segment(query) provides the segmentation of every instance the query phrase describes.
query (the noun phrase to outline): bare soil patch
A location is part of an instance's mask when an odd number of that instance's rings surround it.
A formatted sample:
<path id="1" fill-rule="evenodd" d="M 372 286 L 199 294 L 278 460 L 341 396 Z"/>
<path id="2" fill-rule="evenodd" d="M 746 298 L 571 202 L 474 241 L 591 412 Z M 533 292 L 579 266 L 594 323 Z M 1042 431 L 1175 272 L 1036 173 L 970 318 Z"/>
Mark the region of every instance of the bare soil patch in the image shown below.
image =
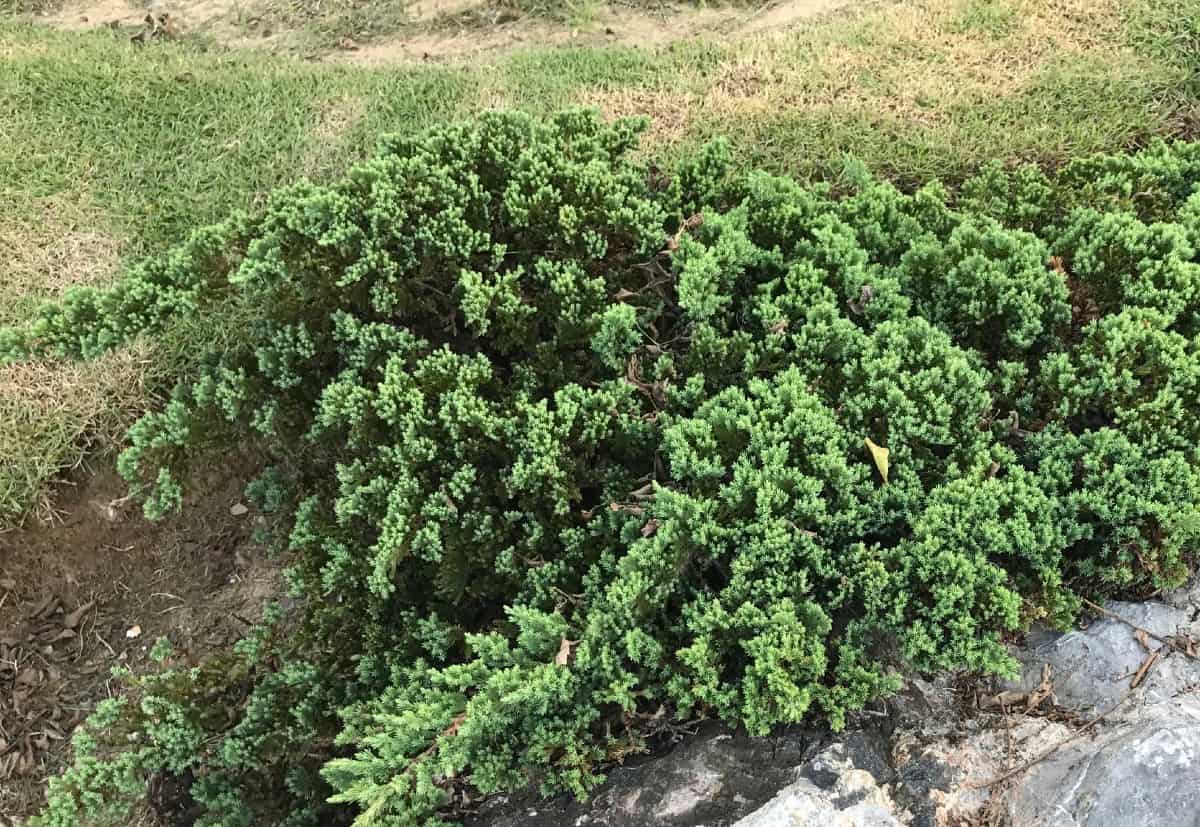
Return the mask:
<path id="1" fill-rule="evenodd" d="M 45 21 L 56 27 L 68 30 L 82 30 L 101 25 L 122 24 L 135 24 L 145 16 L 145 9 L 135 6 L 126 0 L 84 0 L 65 3 L 54 12 L 45 17 Z"/>
<path id="2" fill-rule="evenodd" d="M 477 9 L 486 5 L 486 0 L 416 0 L 406 9 L 412 19 L 419 22 L 426 22 L 457 15 Z"/>
<path id="3" fill-rule="evenodd" d="M 53 26 L 67 30 L 84 30 L 101 26 L 120 27 L 140 25 L 149 12 L 159 15 L 165 13 L 172 17 L 172 33 L 201 32 L 213 34 L 221 39 L 232 38 L 237 34 L 236 23 L 241 13 L 237 0 L 153 0 L 148 3 L 131 0 L 67 0 L 57 10 L 41 19 Z"/>
<path id="4" fill-rule="evenodd" d="M 198 474 L 181 515 L 158 524 L 148 523 L 125 497 L 125 484 L 109 470 L 81 478 L 60 499 L 59 518 L 51 524 L 38 523 L 0 534 L 0 813 L 14 818 L 32 814 L 41 803 L 45 779 L 63 767 L 72 730 L 100 700 L 121 691 L 110 672 L 115 665 L 139 672 L 152 667 L 148 652 L 159 636 L 170 639 L 178 660 L 188 663 L 231 646 L 260 615 L 265 601 L 277 592 L 279 570 L 251 540 L 256 517 L 230 514 L 242 487 L 241 475 L 215 470 Z M 232 457 L 229 466 L 243 465 Z"/>
<path id="5" fill-rule="evenodd" d="M 663 3 L 655 7 L 640 8 L 617 4 L 604 5 L 588 23 L 576 26 L 549 22 L 529 17 L 509 18 L 478 2 L 462 0 L 463 12 L 419 19 L 442 23 L 403 32 L 394 37 L 330 53 L 329 60 L 372 66 L 419 61 L 451 61 L 510 50 L 524 46 L 609 45 L 656 48 L 703 34 L 718 34 L 724 37 L 783 30 L 797 23 L 848 6 L 856 0 L 784 0 L 755 9 L 730 5 L 705 7 L 687 3 Z M 444 0 L 449 5 L 457 5 L 456 0 Z"/>
<path id="6" fill-rule="evenodd" d="M 802 21 L 849 6 L 855 0 L 786 0 L 766 5 L 749 16 L 741 26 L 741 33 L 746 34 L 769 32 L 785 30 Z"/>
<path id="7" fill-rule="evenodd" d="M 327 60 L 369 66 L 430 61 L 452 61 L 529 46 L 618 44 L 625 46 L 658 47 L 708 32 L 728 36 L 778 31 L 849 5 L 859 0 L 782 0 L 755 8 L 732 5 L 706 7 L 686 2 L 666 2 L 641 8 L 616 2 L 602 5 L 583 21 L 557 22 L 519 13 L 483 0 L 411 0 L 403 9 L 404 24 L 392 35 L 360 43 L 349 37 L 338 38 L 336 46 L 321 51 Z M 273 15 L 268 5 L 252 2 L 240 4 L 234 0 L 154 0 L 147 7 L 156 14 L 167 13 L 174 22 L 173 32 L 205 34 L 230 47 L 294 47 L 311 57 L 311 50 L 299 29 L 305 18 Z M 57 10 L 38 19 L 62 29 L 76 30 L 105 26 L 139 26 L 148 8 L 135 0 L 67 0 Z"/>

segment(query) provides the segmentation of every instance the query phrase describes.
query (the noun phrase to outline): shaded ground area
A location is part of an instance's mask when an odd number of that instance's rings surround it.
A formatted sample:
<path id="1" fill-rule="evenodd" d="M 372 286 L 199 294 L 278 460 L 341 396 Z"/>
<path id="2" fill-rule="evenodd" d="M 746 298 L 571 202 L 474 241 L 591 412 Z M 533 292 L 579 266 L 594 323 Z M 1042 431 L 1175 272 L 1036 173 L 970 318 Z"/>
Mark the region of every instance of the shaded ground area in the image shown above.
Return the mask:
<path id="1" fill-rule="evenodd" d="M 27 528 L 0 533 L 0 814 L 18 816 L 32 812 L 42 797 L 45 778 L 61 769 L 71 732 L 99 700 L 119 692 L 122 684 L 111 675 L 114 666 L 126 667 L 136 673 L 150 666 L 149 651 L 160 636 L 169 639 L 178 658 L 189 662 L 231 645 L 260 617 L 264 601 L 278 592 L 278 571 L 251 541 L 253 517 L 233 514 L 242 480 L 219 471 L 198 475 L 196 489 L 182 515 L 161 524 L 149 524 L 125 497 L 125 484 L 110 471 L 102 471 L 65 487 L 58 497 L 59 517 L 51 524 L 31 523 Z"/>

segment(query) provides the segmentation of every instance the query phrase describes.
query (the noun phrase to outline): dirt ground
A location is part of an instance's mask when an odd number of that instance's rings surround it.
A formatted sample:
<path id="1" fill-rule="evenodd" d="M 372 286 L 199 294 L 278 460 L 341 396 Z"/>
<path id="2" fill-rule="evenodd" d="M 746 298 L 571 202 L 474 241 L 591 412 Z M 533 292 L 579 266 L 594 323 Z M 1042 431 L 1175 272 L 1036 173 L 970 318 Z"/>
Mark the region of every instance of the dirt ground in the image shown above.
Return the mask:
<path id="1" fill-rule="evenodd" d="M 181 516 L 154 525 L 125 496 L 125 485 L 111 470 L 101 470 L 65 486 L 58 499 L 59 518 L 52 524 L 35 524 L 0 534 L 0 823 L 32 814 L 41 802 L 45 780 L 63 767 L 72 730 L 100 700 L 120 690 L 110 671 L 119 664 L 138 672 L 150 667 L 149 650 L 160 635 L 169 639 L 177 656 L 185 662 L 232 645 L 261 615 L 264 602 L 277 592 L 280 572 L 251 540 L 256 517 L 240 507 L 241 478 L 221 470 L 198 475 Z"/>
<path id="2" fill-rule="evenodd" d="M 475 56 L 523 46 L 612 44 L 622 46 L 659 47 L 702 34 L 718 34 L 725 37 L 787 29 L 796 22 L 847 6 L 850 0 L 784 0 L 755 8 L 664 3 L 651 10 L 609 3 L 587 26 L 571 27 L 525 18 L 505 21 L 477 0 L 474 5 L 434 30 L 411 32 L 331 53 L 327 59 L 362 65 L 384 65 L 407 62 L 445 60 Z"/>
<path id="3" fill-rule="evenodd" d="M 260 6 L 235 0 L 152 0 L 148 6 L 153 15 L 169 15 L 168 35 L 201 34 L 231 48 L 253 47 L 300 54 L 308 58 L 370 66 L 466 59 L 526 46 L 611 45 L 658 47 L 697 35 L 716 34 L 726 37 L 784 30 L 798 23 L 850 5 L 855 0 L 779 0 L 756 6 L 663 2 L 642 5 L 622 2 L 601 3 L 587 19 L 576 22 L 557 22 L 522 14 L 490 0 L 400 0 L 403 12 L 394 32 L 361 40 L 346 35 L 321 44 L 305 38 L 301 28 L 315 20 L 278 15 L 267 0 Z M 147 13 L 147 3 L 137 0 L 67 0 L 56 10 L 37 19 L 63 29 L 80 30 L 102 26 L 138 29 Z"/>

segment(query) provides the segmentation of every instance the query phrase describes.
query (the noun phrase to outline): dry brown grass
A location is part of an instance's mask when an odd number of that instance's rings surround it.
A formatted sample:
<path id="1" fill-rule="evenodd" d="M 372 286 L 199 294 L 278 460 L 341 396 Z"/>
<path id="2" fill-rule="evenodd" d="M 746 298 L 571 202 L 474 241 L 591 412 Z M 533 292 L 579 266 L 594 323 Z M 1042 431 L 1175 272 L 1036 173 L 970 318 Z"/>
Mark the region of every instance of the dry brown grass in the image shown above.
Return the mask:
<path id="1" fill-rule="evenodd" d="M 1035 75 L 1064 53 L 1104 52 L 1109 57 L 1119 33 L 1120 10 L 1115 0 L 1019 0 L 1001 5 L 1011 16 L 1013 31 L 1002 36 L 967 25 L 971 0 L 925 0 L 884 7 L 873 13 L 866 42 L 836 40 L 812 51 L 808 59 L 795 54 L 794 42 L 774 37 L 759 38 L 720 71 L 706 104 L 728 109 L 731 115 L 760 112 L 773 107 L 850 107 L 890 115 L 927 124 L 955 105 L 1009 97 L 1019 92 Z M 742 94 L 726 78 L 745 71 L 745 65 L 773 67 L 768 82 Z"/>
<path id="2" fill-rule="evenodd" d="M 4 288 L 0 301 L 0 324 L 19 320 L 18 309 L 33 299 L 57 297 L 69 287 L 80 285 L 102 285 L 110 282 L 118 270 L 122 241 L 99 229 L 83 207 L 68 204 L 62 199 L 48 198 L 39 200 L 27 209 L 12 210 L 0 224 L 0 250 L 4 254 L 0 266 L 0 287 Z"/>
<path id="3" fill-rule="evenodd" d="M 1131 52 L 1117 45 L 1121 39 L 1121 0 L 1009 0 L 995 4 L 1011 26 L 1001 35 L 971 23 L 973 0 L 922 0 L 869 7 L 850 13 L 840 25 L 823 23 L 794 34 L 771 33 L 746 38 L 712 74 L 679 77 L 674 89 L 588 89 L 578 99 L 611 115 L 647 114 L 653 119 L 649 141 L 666 146 L 683 140 L 690 124 L 712 119 L 731 124 L 770 113 L 833 110 L 890 118 L 925 126 L 938 123 L 957 107 L 1018 96 L 1039 73 L 1065 56 L 1093 55 L 1137 64 Z"/>
<path id="4" fill-rule="evenodd" d="M 501 86 L 494 78 L 485 78 L 479 84 L 477 94 L 472 98 L 468 98 L 459 109 L 459 114 L 463 117 L 469 117 L 478 112 L 501 110 L 506 110 L 514 108 L 514 101 L 510 90 Z"/>
<path id="5" fill-rule="evenodd" d="M 45 520 L 54 517 L 52 481 L 83 462 L 87 456 L 119 444 L 125 428 L 147 404 L 150 361 L 146 347 L 135 344 L 90 362 L 61 362 L 39 361 L 0 366 L 0 528 L 30 515 Z"/>
<path id="6" fill-rule="evenodd" d="M 1108 48 L 1122 37 L 1122 11 L 1125 4 L 1118 0 L 1036 0 L 1026 0 L 1018 5 L 1018 15 L 1023 31 L 1049 41 L 1058 49 L 1069 51 L 1084 51 Z"/>
<path id="7" fill-rule="evenodd" d="M 347 95 L 322 102 L 317 108 L 315 121 L 310 137 L 309 147 L 303 156 L 301 167 L 304 174 L 312 179 L 331 173 L 340 167 L 340 163 L 333 160 L 339 154 L 330 150 L 341 144 L 353 128 L 363 119 L 367 111 L 367 100 L 358 96 Z"/>
<path id="8" fill-rule="evenodd" d="M 115 444 L 133 416 L 146 402 L 147 357 L 144 349 L 134 347 L 89 363 L 31 362 L 0 367 L 0 529 L 29 515 L 48 520 L 53 514 L 52 481 L 80 463 L 88 453 Z M 6 214 L 0 226 L 0 325 L 24 321 L 37 301 L 58 297 L 70 287 L 84 285 L 103 286 L 117 276 L 123 242 L 98 228 L 86 199 L 51 198 L 32 199 Z"/>
<path id="9" fill-rule="evenodd" d="M 643 142 L 643 149 L 651 151 L 679 143 L 686 135 L 695 115 L 698 103 L 691 93 L 685 92 L 629 87 L 621 88 L 592 89 L 585 92 L 580 101 L 582 105 L 596 107 L 608 121 L 625 117 L 647 115 L 652 119 L 651 126 Z"/>

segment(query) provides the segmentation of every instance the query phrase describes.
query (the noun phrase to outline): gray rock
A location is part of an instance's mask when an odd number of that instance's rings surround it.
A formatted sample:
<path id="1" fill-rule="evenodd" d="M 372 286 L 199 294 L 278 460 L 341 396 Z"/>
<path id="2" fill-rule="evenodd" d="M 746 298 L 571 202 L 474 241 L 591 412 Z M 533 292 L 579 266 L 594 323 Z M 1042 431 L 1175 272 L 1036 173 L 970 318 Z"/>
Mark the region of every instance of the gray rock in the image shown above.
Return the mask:
<path id="1" fill-rule="evenodd" d="M 895 737 L 893 744 L 896 772 L 895 799 L 904 809 L 910 825 L 921 827 L 981 823 L 992 793 L 986 785 L 1006 772 L 1008 767 L 1017 766 L 1039 754 L 1046 744 L 1056 743 L 1069 737 L 1071 731 L 1063 725 L 1036 718 L 1017 717 L 1007 725 L 997 719 L 994 726 L 973 732 L 929 740 L 917 732 L 903 732 Z"/>
<path id="2" fill-rule="evenodd" d="M 879 732 L 862 730 L 843 734 L 839 740 L 824 748 L 799 769 L 801 775 L 823 790 L 828 791 L 836 789 L 843 776 L 853 771 L 867 772 L 878 784 L 888 784 L 896 777 L 889 758 L 890 748 L 888 740 Z M 837 802 L 840 806 L 849 806 L 856 801 L 841 800 Z"/>
<path id="3" fill-rule="evenodd" d="M 1022 678 L 1006 687 L 1027 692 L 1040 684 L 1043 664 L 1049 664 L 1053 672 L 1054 693 L 1059 704 L 1089 714 L 1105 711 L 1121 700 L 1148 653 L 1130 626 L 1114 618 L 1100 617 L 1084 629 L 1063 634 L 1040 630 L 1031 633 L 1026 646 L 1015 653 L 1022 666 Z M 1165 603 L 1151 602 L 1136 604 L 1113 602 L 1106 608 L 1132 623 L 1163 637 L 1184 633 L 1200 637 L 1200 623 L 1193 620 L 1194 611 Z M 1144 681 L 1136 704 L 1162 702 L 1193 685 L 1200 685 L 1200 662 L 1175 654 L 1168 656 L 1166 651 Z M 1152 649 L 1159 649 L 1162 644 L 1152 639 L 1148 641 Z M 1186 601 L 1191 595 L 1176 598 Z"/>
<path id="4" fill-rule="evenodd" d="M 767 738 L 751 738 L 713 726 L 664 754 L 648 758 L 641 763 L 616 769 L 589 802 L 577 802 L 565 795 L 545 802 L 528 795 L 489 802 L 484 811 L 466 823 L 480 827 L 676 827 L 724 827 L 736 823 L 741 827 L 891 827 L 898 824 L 887 784 L 895 776 L 889 763 L 889 742 L 881 733 L 861 731 L 844 734 L 832 742 L 829 733 L 795 732 Z"/>
<path id="5" fill-rule="evenodd" d="M 883 799 L 882 803 L 874 800 L 862 801 L 842 809 L 808 779 L 801 779 L 786 787 L 765 805 L 736 823 L 735 827 L 900 827 L 901 823 L 895 818 L 890 800 L 875 784 L 870 775 L 864 771 L 854 770 L 845 780 L 851 786 L 870 797 Z"/>
<path id="6" fill-rule="evenodd" d="M 801 777 L 783 789 L 766 804 L 736 823 L 736 827 L 899 827 L 894 804 L 886 786 L 880 786 L 880 778 L 888 779 L 895 776 L 886 757 L 886 742 L 874 733 L 852 733 L 843 740 L 826 748 L 800 768 Z"/>
<path id="7" fill-rule="evenodd" d="M 1192 621 L 1200 620 L 1200 578 L 1195 578 L 1186 585 L 1163 596 L 1163 602 L 1177 608 L 1190 612 Z"/>
<path id="8" fill-rule="evenodd" d="M 1194 584 L 1155 603 L 1110 603 L 1107 609 L 1130 623 L 1111 617 L 1097 618 L 1087 628 L 1066 633 L 1036 630 L 1014 654 L 1022 666 L 1021 678 L 1001 688 L 1028 692 L 1041 685 L 1044 665 L 1050 666 L 1054 695 L 1043 708 L 1055 703 L 1085 716 L 1105 715 L 1085 736 L 1073 738 L 1077 729 L 1011 710 L 1008 716 L 980 713 L 954 722 L 952 730 L 906 721 L 893 738 L 894 796 L 914 827 L 979 822 L 999 804 L 1012 824 L 1022 827 L 1068 827 L 1200 825 L 1200 698 L 1193 694 L 1200 686 L 1200 663 L 1148 637 L 1149 651 L 1162 650 L 1139 686 L 1131 690 L 1131 682 L 1149 653 L 1129 623 L 1162 637 L 1181 634 L 1200 637 L 1200 587 Z M 1030 768 L 1009 777 L 1009 771 L 1028 763 Z"/>
<path id="9" fill-rule="evenodd" d="M 903 736 L 896 738 L 897 801 L 905 805 L 913 827 L 981 823 L 991 807 L 998 804 L 1008 823 L 1017 827 L 1195 827 L 1200 824 L 1200 695 L 1186 694 L 1173 699 L 1133 707 L 1130 714 L 1111 723 L 1107 717 L 1081 737 L 1075 729 L 1039 718 L 1014 715 L 1005 724 L 958 739 L 941 739 L 926 743 Z M 1028 765 L 1026 769 L 1011 775 L 1010 770 Z"/>
<path id="10" fill-rule="evenodd" d="M 1147 706 L 1113 726 L 1101 728 L 1094 740 L 1082 738 L 1063 746 L 1030 769 L 1007 796 L 1007 810 L 1012 823 L 1024 827 L 1196 827 L 1200 822 L 1200 698 L 1192 694 L 1170 701 Z"/>
<path id="11" fill-rule="evenodd" d="M 961 703 L 954 685 L 954 675 L 938 675 L 927 678 L 917 674 L 904 675 L 904 684 L 901 690 L 886 701 L 887 708 L 895 724 L 904 729 L 919 729 L 931 736 L 948 733 L 959 726 L 962 715 Z"/>
<path id="12" fill-rule="evenodd" d="M 668 751 L 611 771 L 607 780 L 586 803 L 566 795 L 546 801 L 528 793 L 488 802 L 483 811 L 465 823 L 479 827 L 647 827 L 724 827 L 755 810 L 797 779 L 798 770 L 830 737 L 827 732 L 791 732 L 772 737 L 752 738 L 712 725 Z"/>

